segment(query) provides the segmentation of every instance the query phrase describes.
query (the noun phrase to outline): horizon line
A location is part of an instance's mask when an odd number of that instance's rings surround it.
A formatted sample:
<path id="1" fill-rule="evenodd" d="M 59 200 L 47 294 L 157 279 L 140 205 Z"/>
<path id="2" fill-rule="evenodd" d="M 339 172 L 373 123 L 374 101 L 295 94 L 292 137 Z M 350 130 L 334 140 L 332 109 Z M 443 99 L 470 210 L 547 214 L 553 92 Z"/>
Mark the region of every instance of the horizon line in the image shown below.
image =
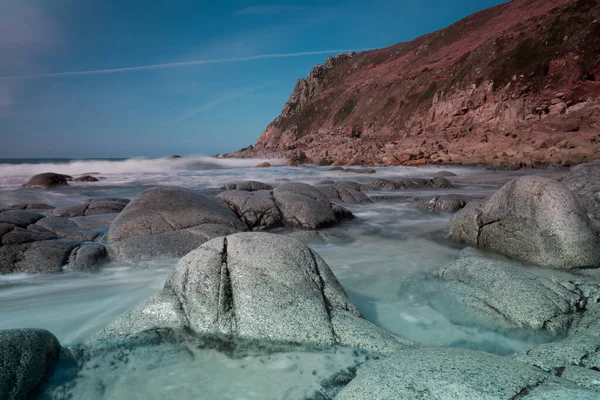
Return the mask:
<path id="1" fill-rule="evenodd" d="M 112 74 L 125 72 L 184 67 L 188 66 L 210 64 L 227 63 L 267 59 L 297 57 L 337 53 L 340 54 L 355 51 L 367 51 L 370 49 L 333 49 L 329 50 L 310 51 L 289 53 L 272 53 L 241 57 L 210 59 L 166 63 L 114 68 L 74 71 L 70 71 L 49 73 L 17 76 L 0 76 L 0 81 L 21 80 L 28 79 L 88 75 Z"/>

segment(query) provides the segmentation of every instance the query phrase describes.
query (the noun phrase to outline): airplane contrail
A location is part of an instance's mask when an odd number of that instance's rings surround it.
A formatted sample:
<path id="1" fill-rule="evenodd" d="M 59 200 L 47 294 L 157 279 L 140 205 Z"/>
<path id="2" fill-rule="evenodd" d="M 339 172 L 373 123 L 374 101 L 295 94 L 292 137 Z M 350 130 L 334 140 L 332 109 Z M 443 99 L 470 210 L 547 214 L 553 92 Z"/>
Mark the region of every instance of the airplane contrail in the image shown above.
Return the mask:
<path id="1" fill-rule="evenodd" d="M 315 55 L 339 53 L 346 53 L 352 51 L 363 51 L 367 49 L 357 49 L 353 50 L 345 49 L 334 49 L 330 50 L 310 51 L 303 52 L 264 54 L 251 56 L 230 58 L 210 59 L 166 63 L 106 69 L 87 70 L 79 71 L 71 71 L 17 76 L 4 76 L 0 77 L 0 81 L 20 80 L 27 79 L 44 78 L 68 76 L 107 74 L 135 71 L 184 67 L 197 65 L 210 64 L 227 63 L 256 60 L 308 56 Z"/>

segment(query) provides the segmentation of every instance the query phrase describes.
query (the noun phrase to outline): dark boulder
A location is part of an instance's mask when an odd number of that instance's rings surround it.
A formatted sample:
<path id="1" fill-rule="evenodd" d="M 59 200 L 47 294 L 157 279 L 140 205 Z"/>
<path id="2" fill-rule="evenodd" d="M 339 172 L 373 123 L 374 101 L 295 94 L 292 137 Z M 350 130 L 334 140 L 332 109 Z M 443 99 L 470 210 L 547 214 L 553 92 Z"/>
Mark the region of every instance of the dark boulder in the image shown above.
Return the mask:
<path id="1" fill-rule="evenodd" d="M 52 333 L 41 329 L 16 329 L 12 330 L 0 330 L 0 399 L 7 400 L 19 400 L 32 398 L 39 386 L 58 359 L 60 351 L 60 343 Z"/>
<path id="2" fill-rule="evenodd" d="M 27 183 L 23 185 L 24 187 L 37 188 L 50 188 L 68 186 L 68 180 L 73 179 L 69 176 L 50 172 L 48 173 L 44 173 L 33 176 Z"/>
<path id="3" fill-rule="evenodd" d="M 464 197 L 460 196 L 452 195 L 443 195 L 439 196 L 435 196 L 424 198 L 419 200 L 418 209 L 425 211 L 454 213 L 465 207 L 467 203 Z"/>
<path id="4" fill-rule="evenodd" d="M 99 180 L 99 179 L 91 175 L 82 175 L 84 176 L 77 177 L 72 180 L 75 182 L 98 182 Z"/>

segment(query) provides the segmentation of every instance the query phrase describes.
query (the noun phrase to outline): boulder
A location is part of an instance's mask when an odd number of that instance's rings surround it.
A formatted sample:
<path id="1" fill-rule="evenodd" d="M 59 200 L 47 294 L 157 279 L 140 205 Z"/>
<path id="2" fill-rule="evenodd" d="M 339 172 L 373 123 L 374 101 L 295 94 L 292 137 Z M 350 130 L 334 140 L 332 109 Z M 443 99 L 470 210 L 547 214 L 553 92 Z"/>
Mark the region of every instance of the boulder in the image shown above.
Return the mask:
<path id="1" fill-rule="evenodd" d="M 301 183 L 284 183 L 275 189 L 273 193 L 275 201 L 282 214 L 285 226 L 306 229 L 316 229 L 336 224 L 339 221 L 330 201 L 326 195 L 315 187 Z"/>
<path id="2" fill-rule="evenodd" d="M 61 217 L 55 217 L 51 216 L 38 220 L 35 225 L 43 228 L 48 231 L 56 234 L 61 237 L 75 241 L 85 242 L 94 240 L 99 236 L 100 232 L 92 230 L 83 229 L 69 219 Z"/>
<path id="3" fill-rule="evenodd" d="M 271 167 L 271 164 L 268 162 L 263 162 L 258 164 L 254 167 L 259 168 L 264 168 Z"/>
<path id="4" fill-rule="evenodd" d="M 75 182 L 98 182 L 99 180 L 99 179 L 91 175 L 82 175 L 84 176 L 77 177 L 72 180 Z"/>
<path id="5" fill-rule="evenodd" d="M 14 225 L 20 227 L 25 228 L 29 225 L 34 223 L 45 217 L 45 215 L 34 211 L 24 210 L 9 210 L 0 212 L 0 223 L 5 223 Z"/>
<path id="6" fill-rule="evenodd" d="M 53 209 L 56 207 L 43 203 L 25 203 L 23 204 L 10 205 L 8 208 L 10 209 L 21 210 L 46 210 Z"/>
<path id="7" fill-rule="evenodd" d="M 467 203 L 464 197 L 460 196 L 452 195 L 442 195 L 440 196 L 433 196 L 424 198 L 420 200 L 418 205 L 418 209 L 425 211 L 454 213 L 465 207 Z"/>
<path id="8" fill-rule="evenodd" d="M 178 155 L 172 155 L 168 158 L 171 159 L 179 159 L 183 157 L 179 155 Z"/>
<path id="9" fill-rule="evenodd" d="M 121 198 L 97 198 L 91 199 L 84 200 L 76 204 L 54 208 L 51 213 L 54 216 L 65 217 L 69 218 L 73 217 L 95 215 L 102 214 L 117 213 L 122 211 L 130 201 L 129 199 Z"/>
<path id="10" fill-rule="evenodd" d="M 36 329 L 15 329 L 13 330 L 0 330 L 0 398 L 6 400 L 18 400 L 32 398 L 39 386 L 58 359 L 60 351 L 60 344 L 54 335 L 46 330 Z"/>
<path id="11" fill-rule="evenodd" d="M 23 185 L 24 187 L 37 188 L 51 188 L 68 186 L 68 180 L 73 179 L 69 176 L 50 172 L 34 175 L 29 181 Z"/>
<path id="12" fill-rule="evenodd" d="M 119 215 L 110 226 L 107 237 L 111 256 L 124 261 L 144 260 L 159 257 L 180 257 L 211 238 L 249 229 L 221 199 L 186 189 L 165 187 L 149 189 L 137 196 Z"/>
<path id="13" fill-rule="evenodd" d="M 597 234 L 600 234 L 600 164 L 596 163 L 585 163 L 572 168 L 570 172 L 561 179 L 561 182 L 578 196 L 582 204 L 585 208 Z"/>
<path id="14" fill-rule="evenodd" d="M 85 216 L 81 216 L 69 218 L 69 220 L 76 224 L 80 228 L 87 230 L 95 230 L 102 231 L 107 230 L 112 223 L 118 215 L 118 213 L 108 213 L 106 214 L 97 214 Z"/>
<path id="15" fill-rule="evenodd" d="M 359 368 L 356 377 L 336 396 L 335 400 L 351 400 L 432 399 L 539 399 L 543 398 L 562 399 L 572 398 L 585 399 L 593 399 L 597 394 L 535 368 L 512 359 L 482 352 L 462 349 L 440 348 L 406 352 L 380 360 L 368 362 Z M 555 397 L 539 397 L 552 393 Z M 576 394 L 582 397 L 568 397 Z"/>
<path id="16" fill-rule="evenodd" d="M 242 182 L 237 182 L 224 185 L 221 189 L 224 190 L 235 190 L 250 191 L 267 190 L 271 190 L 274 188 L 267 184 L 261 182 L 253 181 L 240 181 Z"/>
<path id="17" fill-rule="evenodd" d="M 72 271 L 79 271 L 92 272 L 97 271 L 101 264 L 108 260 L 108 254 L 104 245 L 97 243 L 86 243 L 74 249 L 71 253 L 68 262 L 68 269 Z"/>
<path id="18" fill-rule="evenodd" d="M 251 230 L 259 231 L 283 226 L 283 219 L 280 211 L 276 204 L 271 191 L 267 190 L 250 191 L 236 190 L 231 190 L 220 193 L 218 197 L 225 201 L 235 212 L 242 221 L 246 223 Z"/>
<path id="19" fill-rule="evenodd" d="M 64 239 L 59 239 L 55 240 L 41 240 L 18 244 L 7 244 L 0 247 L 0 274 L 17 273 L 47 273 L 60 272 L 67 263 L 72 250 L 79 245 L 78 243 Z"/>
<path id="20" fill-rule="evenodd" d="M 556 268 L 600 267 L 600 242 L 592 227 L 589 217 L 574 193 L 563 184 L 547 178 L 530 176 L 514 179 L 485 200 L 471 202 L 453 216 L 450 223 L 451 235 L 454 240 L 477 248 L 490 250 L 513 258 L 544 266 Z"/>
<path id="21" fill-rule="evenodd" d="M 370 198 L 359 190 L 354 189 L 350 188 L 345 188 L 341 185 L 333 184 L 335 185 L 320 185 L 316 187 L 327 196 L 330 200 L 337 201 L 350 204 L 371 203 L 372 202 Z"/>
<path id="22" fill-rule="evenodd" d="M 131 337 L 159 329 L 167 329 L 177 332 L 187 332 L 200 337 L 219 337 L 225 340 L 231 339 L 316 347 L 345 346 L 380 353 L 391 353 L 416 346 L 411 342 L 401 341 L 366 321 L 347 297 L 341 286 L 325 262 L 315 253 L 297 240 L 281 235 L 262 233 L 241 233 L 214 239 L 204 244 L 181 259 L 167 281 L 162 292 L 113 322 L 93 339 L 93 343 L 116 340 L 123 337 Z"/>

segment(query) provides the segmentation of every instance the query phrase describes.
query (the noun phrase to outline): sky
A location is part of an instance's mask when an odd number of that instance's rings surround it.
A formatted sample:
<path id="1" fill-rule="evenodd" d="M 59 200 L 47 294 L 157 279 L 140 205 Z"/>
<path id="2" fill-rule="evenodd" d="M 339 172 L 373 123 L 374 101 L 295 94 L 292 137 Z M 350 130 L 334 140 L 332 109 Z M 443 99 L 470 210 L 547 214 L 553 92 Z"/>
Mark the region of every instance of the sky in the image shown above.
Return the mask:
<path id="1" fill-rule="evenodd" d="M 386 47 L 445 27 L 474 12 L 504 2 L 499 0 L 415 0 L 249 1 L 134 0 L 120 1 L 94 0 L 0 0 L 0 158 L 158 157 L 173 154 L 213 154 L 233 151 L 254 143 L 269 123 L 278 116 L 299 78 L 305 77 L 312 67 L 339 53 Z"/>

